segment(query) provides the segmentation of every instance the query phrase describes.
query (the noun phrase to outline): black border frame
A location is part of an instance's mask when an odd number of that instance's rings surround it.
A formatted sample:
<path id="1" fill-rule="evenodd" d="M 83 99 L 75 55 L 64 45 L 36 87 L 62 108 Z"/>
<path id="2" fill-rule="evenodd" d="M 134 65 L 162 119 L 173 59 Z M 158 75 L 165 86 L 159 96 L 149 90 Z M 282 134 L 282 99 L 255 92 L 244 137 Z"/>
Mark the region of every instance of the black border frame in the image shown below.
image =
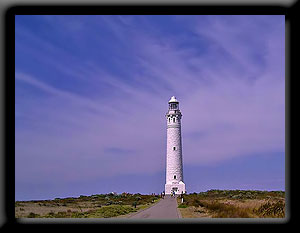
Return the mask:
<path id="1" fill-rule="evenodd" d="M 297 29 L 296 19 L 298 18 L 296 10 L 298 5 L 298 2 L 288 7 L 283 6 L 257 5 L 192 5 L 193 4 L 185 5 L 181 4 L 173 5 L 135 5 L 131 4 L 119 5 L 110 5 L 106 4 L 90 5 L 15 5 L 6 9 L 4 18 L 5 28 L 5 38 L 4 43 L 5 53 L 4 86 L 5 108 L 4 129 L 5 133 L 4 137 L 5 169 L 5 211 L 7 220 L 3 228 L 13 227 L 41 225 L 50 229 L 51 225 L 62 227 L 61 223 L 57 224 L 56 222 L 40 223 L 36 222 L 28 223 L 21 222 L 15 219 L 15 210 L 14 206 L 15 200 L 15 137 L 15 125 L 13 120 L 15 117 L 14 109 L 15 95 L 15 81 L 14 77 L 15 67 L 15 15 L 37 15 L 41 14 L 58 15 L 88 15 L 97 14 L 104 15 L 111 14 L 115 15 L 119 14 L 126 15 L 130 14 L 139 15 L 165 14 L 170 15 L 247 15 L 285 15 L 289 28 L 286 28 L 286 131 L 286 195 L 290 203 L 295 203 L 295 196 L 292 195 L 291 178 L 295 176 L 295 166 L 296 164 L 291 156 L 291 140 L 290 142 L 292 116 L 291 107 L 291 95 L 292 83 L 292 76 L 296 76 L 296 47 L 299 37 L 296 33 Z M 296 222 L 292 213 L 297 207 L 290 204 L 288 208 L 289 210 L 289 215 L 285 222 L 275 223 L 276 228 L 284 225 Z M 84 223 L 77 223 L 72 225 L 79 229 L 86 230 L 87 225 Z M 219 224 L 235 225 L 245 224 L 245 222 L 224 222 L 220 221 Z M 150 223 L 173 223 L 169 221 L 161 222 L 154 221 Z M 266 222 L 250 223 L 251 225 L 262 224 L 266 224 Z M 195 224 L 195 222 L 185 222 L 189 224 Z M 105 222 L 108 223 L 117 223 L 115 222 Z M 80 228 L 82 224 L 84 228 Z M 210 223 L 205 225 L 211 225 Z"/>

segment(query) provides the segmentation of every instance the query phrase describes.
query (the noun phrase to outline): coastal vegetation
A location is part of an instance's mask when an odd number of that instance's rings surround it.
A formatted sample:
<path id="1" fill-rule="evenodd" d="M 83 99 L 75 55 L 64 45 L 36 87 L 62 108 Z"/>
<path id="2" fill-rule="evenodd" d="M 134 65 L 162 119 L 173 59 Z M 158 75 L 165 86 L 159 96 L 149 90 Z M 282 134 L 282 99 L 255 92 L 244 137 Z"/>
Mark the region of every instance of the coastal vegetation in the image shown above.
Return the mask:
<path id="1" fill-rule="evenodd" d="M 60 198 L 56 198 L 52 200 L 43 200 L 21 201 L 15 201 L 15 217 L 18 218 L 111 218 L 129 214 L 148 207 L 160 199 L 159 195 L 148 195 L 124 193 L 120 194 L 111 193 L 107 194 L 99 194 L 87 196 Z"/>
<path id="2" fill-rule="evenodd" d="M 281 191 L 267 191 L 245 190 L 211 190 L 204 192 L 187 194 L 183 195 L 183 201 L 178 197 L 178 208 L 184 218 L 200 218 L 204 217 L 209 218 L 285 218 L 285 192 Z"/>

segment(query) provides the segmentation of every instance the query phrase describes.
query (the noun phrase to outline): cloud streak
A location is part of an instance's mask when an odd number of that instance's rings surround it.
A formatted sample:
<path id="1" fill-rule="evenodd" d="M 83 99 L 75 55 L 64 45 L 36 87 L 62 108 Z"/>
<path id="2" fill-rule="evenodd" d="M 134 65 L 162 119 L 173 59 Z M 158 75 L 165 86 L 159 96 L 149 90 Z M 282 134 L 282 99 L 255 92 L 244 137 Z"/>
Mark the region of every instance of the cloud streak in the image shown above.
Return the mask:
<path id="1" fill-rule="evenodd" d="M 67 16 L 51 16 L 36 18 L 28 16 L 16 17 L 16 184 L 23 184 L 26 180 L 63 183 L 124 175 L 153 174 L 164 170 L 166 148 L 166 128 L 164 116 L 170 96 L 175 95 L 179 99 L 182 112 L 183 153 L 185 165 L 211 166 L 232 159 L 267 153 L 284 153 L 284 116 L 284 18 L 280 16 L 159 16 L 98 16 L 72 16 L 72 24 Z M 62 48 L 59 41 L 66 38 L 70 41 Z"/>

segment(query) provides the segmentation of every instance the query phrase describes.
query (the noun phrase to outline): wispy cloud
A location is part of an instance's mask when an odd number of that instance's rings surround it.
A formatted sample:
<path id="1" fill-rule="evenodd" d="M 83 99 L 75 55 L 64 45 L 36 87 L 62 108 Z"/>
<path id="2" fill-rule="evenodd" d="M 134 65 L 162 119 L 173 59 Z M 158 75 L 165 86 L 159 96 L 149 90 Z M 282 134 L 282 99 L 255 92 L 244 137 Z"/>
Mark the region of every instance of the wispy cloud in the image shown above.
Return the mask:
<path id="1" fill-rule="evenodd" d="M 284 152 L 284 18 L 275 16 L 164 16 L 160 18 L 141 16 L 104 16 L 74 17 L 74 23 L 68 23 L 67 16 L 51 16 L 39 20 L 43 27 L 36 31 L 32 30 L 30 23 L 38 24 L 35 18 L 28 22 L 16 20 L 16 178 L 19 183 L 28 179 L 43 181 L 48 180 L 50 175 L 59 182 L 65 182 L 126 174 L 152 174 L 163 170 L 165 165 L 166 141 L 166 129 L 164 115 L 167 110 L 167 102 L 171 95 L 177 95 L 183 115 L 182 124 L 184 165 L 211 165 L 233 158 L 273 152 Z M 61 47 L 59 40 L 65 38 L 70 40 L 65 47 Z"/>

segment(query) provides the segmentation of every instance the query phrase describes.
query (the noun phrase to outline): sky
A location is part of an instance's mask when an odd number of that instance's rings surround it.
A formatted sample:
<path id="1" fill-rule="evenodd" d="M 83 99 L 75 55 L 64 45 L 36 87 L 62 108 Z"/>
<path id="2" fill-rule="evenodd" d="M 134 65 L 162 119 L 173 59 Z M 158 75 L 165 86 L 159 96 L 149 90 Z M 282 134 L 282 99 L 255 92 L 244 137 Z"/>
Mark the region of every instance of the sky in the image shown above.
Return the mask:
<path id="1" fill-rule="evenodd" d="M 235 15 L 164 16 L 140 15 L 80 15 L 17 15 L 15 21 L 15 200 L 52 199 L 58 197 L 72 197 L 113 192 L 123 192 L 149 194 L 163 192 L 165 182 L 166 150 L 166 114 L 170 97 L 174 95 L 179 100 L 182 116 L 183 177 L 188 193 L 217 189 L 285 190 L 285 17 L 280 15 Z"/>

